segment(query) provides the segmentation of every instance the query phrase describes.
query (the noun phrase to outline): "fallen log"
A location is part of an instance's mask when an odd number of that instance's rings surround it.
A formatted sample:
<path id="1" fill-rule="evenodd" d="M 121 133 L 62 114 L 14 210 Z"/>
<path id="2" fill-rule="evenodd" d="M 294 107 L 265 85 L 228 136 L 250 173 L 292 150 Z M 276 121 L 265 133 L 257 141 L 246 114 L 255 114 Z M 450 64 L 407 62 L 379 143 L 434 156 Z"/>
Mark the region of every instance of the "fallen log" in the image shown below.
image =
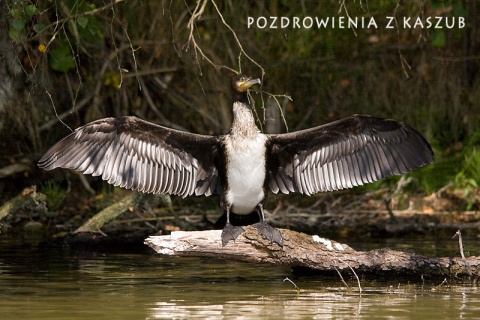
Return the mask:
<path id="1" fill-rule="evenodd" d="M 412 275 L 479 278 L 480 274 L 480 257 L 470 257 L 463 260 L 459 257 L 430 257 L 387 249 L 364 251 L 357 251 L 345 244 L 317 236 L 312 236 L 285 229 L 279 229 L 284 239 L 284 246 L 282 247 L 263 238 L 256 229 L 246 225 L 244 233 L 237 238 L 235 242 L 228 243 L 224 248 L 221 244 L 221 230 L 199 231 L 186 232 L 182 231 L 172 232 L 171 235 L 151 236 L 145 240 L 145 244 L 154 249 L 157 253 L 167 255 L 197 257 L 204 257 L 271 264 L 276 265 L 286 265 L 294 267 L 305 267 L 319 271 L 326 271 L 331 272 L 354 269 L 358 272 L 391 275 Z"/>
<path id="2" fill-rule="evenodd" d="M 73 233 L 94 232 L 101 232 L 100 229 L 106 224 L 126 212 L 134 210 L 135 207 L 161 201 L 165 202 L 170 200 L 168 196 L 160 194 L 152 195 L 154 194 L 147 194 L 136 192 L 131 192 L 126 196 L 113 204 L 104 209 L 91 218 L 81 226 L 76 229 Z"/>
<path id="3" fill-rule="evenodd" d="M 133 192 L 128 195 L 122 199 L 104 209 L 91 218 L 81 226 L 76 229 L 73 233 L 90 232 L 98 232 L 104 225 L 122 214 L 131 208 L 135 207 L 139 203 L 144 195 Z"/>
<path id="4" fill-rule="evenodd" d="M 0 169 L 0 179 L 6 178 L 20 173 L 27 172 L 31 171 L 32 165 L 29 161 L 22 161 L 24 162 L 20 162 L 9 165 Z"/>
<path id="5" fill-rule="evenodd" d="M 9 215 L 13 215 L 19 210 L 23 209 L 27 209 L 32 212 L 36 212 L 43 213 L 47 211 L 46 206 L 46 196 L 41 193 L 36 191 L 36 186 L 33 186 L 26 188 L 17 196 L 3 204 L 0 208 L 0 221 Z"/>

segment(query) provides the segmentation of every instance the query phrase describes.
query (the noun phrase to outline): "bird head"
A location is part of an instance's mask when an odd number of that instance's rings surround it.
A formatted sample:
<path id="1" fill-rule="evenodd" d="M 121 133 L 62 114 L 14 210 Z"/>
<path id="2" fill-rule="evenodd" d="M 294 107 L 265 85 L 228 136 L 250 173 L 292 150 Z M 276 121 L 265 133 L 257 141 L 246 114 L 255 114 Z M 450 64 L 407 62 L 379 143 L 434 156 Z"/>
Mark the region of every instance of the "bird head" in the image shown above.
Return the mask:
<path id="1" fill-rule="evenodd" d="M 252 86 L 256 84 L 261 84 L 261 80 L 257 78 L 253 79 L 252 77 L 247 76 L 243 74 L 238 74 L 232 78 L 232 86 L 235 91 L 241 93 L 245 92 Z"/>

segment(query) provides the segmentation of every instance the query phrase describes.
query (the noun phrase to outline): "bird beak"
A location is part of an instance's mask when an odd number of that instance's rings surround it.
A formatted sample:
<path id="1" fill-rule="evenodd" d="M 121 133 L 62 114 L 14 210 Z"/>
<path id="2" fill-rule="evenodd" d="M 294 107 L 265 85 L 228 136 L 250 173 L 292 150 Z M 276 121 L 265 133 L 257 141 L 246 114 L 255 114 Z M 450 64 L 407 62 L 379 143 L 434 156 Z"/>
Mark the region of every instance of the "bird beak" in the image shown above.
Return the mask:
<path id="1" fill-rule="evenodd" d="M 239 83 L 239 87 L 246 91 L 248 89 L 252 86 L 256 84 L 261 84 L 261 80 L 257 78 L 256 79 L 248 78 L 248 79 L 244 81 Z"/>

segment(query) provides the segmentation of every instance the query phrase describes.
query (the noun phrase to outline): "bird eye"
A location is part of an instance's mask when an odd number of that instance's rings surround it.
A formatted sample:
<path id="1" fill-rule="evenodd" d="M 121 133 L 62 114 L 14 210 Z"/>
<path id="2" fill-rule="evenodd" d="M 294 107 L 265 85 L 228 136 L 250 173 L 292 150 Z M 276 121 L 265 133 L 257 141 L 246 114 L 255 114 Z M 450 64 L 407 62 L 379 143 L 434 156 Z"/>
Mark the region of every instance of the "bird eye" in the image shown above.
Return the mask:
<path id="1" fill-rule="evenodd" d="M 240 81 L 243 81 L 241 82 L 246 81 L 246 77 L 243 76 L 240 78 Z"/>

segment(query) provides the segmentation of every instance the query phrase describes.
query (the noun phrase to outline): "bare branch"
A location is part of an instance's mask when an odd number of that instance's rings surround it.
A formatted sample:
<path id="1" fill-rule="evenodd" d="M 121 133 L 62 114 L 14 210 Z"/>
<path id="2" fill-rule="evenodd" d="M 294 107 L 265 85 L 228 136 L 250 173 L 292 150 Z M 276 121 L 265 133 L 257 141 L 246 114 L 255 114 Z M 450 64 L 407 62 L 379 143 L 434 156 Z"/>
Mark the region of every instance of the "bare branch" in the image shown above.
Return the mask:
<path id="1" fill-rule="evenodd" d="M 211 0 L 211 1 L 215 8 L 222 22 L 232 33 L 238 46 L 239 46 L 241 53 L 246 57 L 262 71 L 261 78 L 263 84 L 264 74 L 265 76 L 265 71 L 262 66 L 247 54 L 238 38 L 236 33 L 231 27 L 225 20 L 223 16 L 219 10 L 217 5 L 215 1 Z"/>
<path id="2" fill-rule="evenodd" d="M 464 264 L 466 266 L 469 277 L 473 276 L 472 275 L 469 264 L 468 264 L 464 254 L 463 243 L 462 239 L 461 232 L 459 229 L 452 238 L 452 239 L 458 236 L 458 240 L 460 253 Z"/>

